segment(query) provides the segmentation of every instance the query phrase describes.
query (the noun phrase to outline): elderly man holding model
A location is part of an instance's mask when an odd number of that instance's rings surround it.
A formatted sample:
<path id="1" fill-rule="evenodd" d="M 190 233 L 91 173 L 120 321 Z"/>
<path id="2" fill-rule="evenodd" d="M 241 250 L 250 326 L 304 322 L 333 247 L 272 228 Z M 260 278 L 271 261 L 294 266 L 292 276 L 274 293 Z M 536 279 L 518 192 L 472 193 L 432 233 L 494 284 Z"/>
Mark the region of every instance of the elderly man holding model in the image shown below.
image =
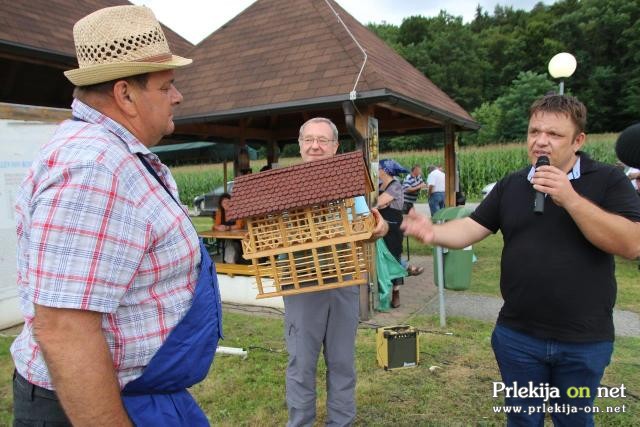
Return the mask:
<path id="1" fill-rule="evenodd" d="M 73 119 L 65 121 L 35 159 L 17 197 L 16 208 L 18 243 L 18 283 L 25 326 L 11 347 L 16 369 L 14 376 L 14 415 L 16 425 L 209 425 L 206 418 L 186 389 L 206 377 L 220 334 L 220 299 L 215 274 L 208 253 L 203 250 L 185 209 L 178 202 L 177 187 L 169 171 L 149 149 L 174 130 L 172 110 L 183 98 L 174 85 L 174 69 L 192 62 L 172 54 L 159 24 L 148 7 L 118 6 L 97 11 L 80 20 L 73 28 L 79 68 L 64 73 L 76 87 L 72 109 Z"/>
<path id="2" fill-rule="evenodd" d="M 327 409 L 326 426 L 349 426 L 354 422 L 356 415 L 355 389 L 356 385 L 355 352 L 355 341 L 359 320 L 360 286 L 345 287 L 284 297 L 285 314 L 284 333 L 289 354 L 286 375 L 286 398 L 289 416 L 287 426 L 292 427 L 313 426 L 316 416 L 316 371 L 319 354 L 323 348 L 326 365 Z M 299 131 L 300 152 L 303 162 L 327 159 L 335 155 L 339 146 L 338 131 L 334 123 L 327 118 L 317 117 L 309 120 L 302 125 Z M 389 226 L 376 209 L 370 209 L 376 220 L 373 238 L 383 237 L 388 231 Z"/>
<path id="3" fill-rule="evenodd" d="M 534 102 L 530 110 L 527 143 L 531 165 L 502 179 L 470 217 L 433 226 L 429 219 L 415 213 L 409 214 L 403 225 L 405 233 L 416 237 L 425 243 L 460 249 L 500 230 L 504 239 L 500 285 L 504 301 L 492 338 L 492 344 L 504 385 L 510 388 L 545 385 L 559 390 L 559 396 L 545 404 L 569 409 L 550 414 L 555 425 L 593 425 L 593 414 L 583 409 L 591 406 L 613 349 L 614 331 L 612 314 L 616 295 L 614 254 L 632 259 L 640 256 L 640 202 L 623 173 L 614 167 L 594 161 L 579 149 L 585 144 L 586 107 L 572 96 L 548 95 Z M 543 425 L 542 398 L 515 395 L 511 393 L 506 399 L 506 405 L 522 407 L 521 413 L 508 413 L 508 425 Z M 569 387 L 587 387 L 591 394 L 573 398 L 567 395 Z"/>

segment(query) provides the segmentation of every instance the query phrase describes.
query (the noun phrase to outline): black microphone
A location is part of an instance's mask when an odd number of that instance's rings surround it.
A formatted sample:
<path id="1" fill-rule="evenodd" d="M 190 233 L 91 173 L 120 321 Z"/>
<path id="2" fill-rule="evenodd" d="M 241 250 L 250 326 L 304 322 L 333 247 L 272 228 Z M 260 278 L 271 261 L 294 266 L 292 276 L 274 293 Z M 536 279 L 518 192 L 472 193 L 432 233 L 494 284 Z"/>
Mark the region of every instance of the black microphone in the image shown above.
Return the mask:
<path id="1" fill-rule="evenodd" d="M 539 191 L 536 191 L 535 194 L 533 212 L 537 214 L 544 214 L 544 206 L 545 194 Z M 550 165 L 549 158 L 546 156 L 540 156 L 537 160 L 535 167 L 536 169 L 541 166 Z"/>
<path id="2" fill-rule="evenodd" d="M 628 166 L 635 168 L 640 168 L 640 123 L 628 127 L 620 134 L 616 143 L 615 149 L 617 156 L 621 162 Z"/>

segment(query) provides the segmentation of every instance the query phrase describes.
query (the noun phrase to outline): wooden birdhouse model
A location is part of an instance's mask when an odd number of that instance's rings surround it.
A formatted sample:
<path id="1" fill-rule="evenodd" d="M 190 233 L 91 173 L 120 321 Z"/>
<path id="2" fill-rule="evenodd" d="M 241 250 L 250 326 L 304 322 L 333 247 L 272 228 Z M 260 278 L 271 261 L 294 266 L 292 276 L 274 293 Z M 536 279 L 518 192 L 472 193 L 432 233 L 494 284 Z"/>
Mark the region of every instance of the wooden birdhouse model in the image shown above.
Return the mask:
<path id="1" fill-rule="evenodd" d="M 248 228 L 248 235 L 242 242 L 244 259 L 251 260 L 255 271 L 259 298 L 288 295 L 363 284 L 367 282 L 366 270 L 365 243 L 371 236 L 375 222 L 366 205 L 362 196 L 370 193 L 373 187 L 361 152 L 357 151 L 325 159 L 238 177 L 235 181 L 230 206 L 227 212 L 229 219 L 245 218 Z"/>

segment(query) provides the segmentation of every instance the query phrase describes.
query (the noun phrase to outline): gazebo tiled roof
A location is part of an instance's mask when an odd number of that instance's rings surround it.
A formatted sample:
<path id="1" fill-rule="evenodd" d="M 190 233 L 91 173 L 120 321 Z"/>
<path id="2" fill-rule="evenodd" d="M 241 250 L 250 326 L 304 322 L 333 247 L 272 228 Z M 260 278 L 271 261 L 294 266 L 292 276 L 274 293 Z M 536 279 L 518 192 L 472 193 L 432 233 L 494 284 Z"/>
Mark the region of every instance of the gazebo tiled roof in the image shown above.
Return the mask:
<path id="1" fill-rule="evenodd" d="M 34 0 L 26 1 L 0 0 L 0 44 L 6 44 L 47 53 L 71 57 L 75 61 L 75 52 L 72 29 L 77 20 L 101 8 L 120 5 L 130 5 L 130 2 L 121 0 Z M 170 47 L 175 50 L 177 54 L 186 55 L 193 45 L 170 29 L 163 25 L 163 30 L 168 40 Z"/>
<path id="2" fill-rule="evenodd" d="M 195 61 L 189 72 L 180 76 L 179 87 L 186 100 L 175 113 L 180 122 L 203 121 L 209 118 L 226 118 L 254 111 L 269 112 L 288 108 L 293 109 L 309 105 L 330 104 L 347 100 L 355 85 L 358 99 L 383 100 L 391 96 L 398 100 L 417 104 L 434 115 L 441 115 L 465 128 L 473 128 L 477 126 L 471 116 L 445 93 L 374 34 L 345 11 L 333 0 L 259 0 L 204 40 L 191 53 Z M 358 81 L 358 76 L 365 56 L 352 38 L 349 30 L 367 53 L 368 58 Z"/>
<path id="3" fill-rule="evenodd" d="M 373 188 L 365 165 L 362 152 L 355 151 L 349 153 L 337 155 L 327 159 L 303 163 L 289 167 L 241 176 L 235 179 L 230 206 L 227 212 L 228 218 L 247 218 L 295 208 L 301 208 L 320 203 L 368 194 Z"/>

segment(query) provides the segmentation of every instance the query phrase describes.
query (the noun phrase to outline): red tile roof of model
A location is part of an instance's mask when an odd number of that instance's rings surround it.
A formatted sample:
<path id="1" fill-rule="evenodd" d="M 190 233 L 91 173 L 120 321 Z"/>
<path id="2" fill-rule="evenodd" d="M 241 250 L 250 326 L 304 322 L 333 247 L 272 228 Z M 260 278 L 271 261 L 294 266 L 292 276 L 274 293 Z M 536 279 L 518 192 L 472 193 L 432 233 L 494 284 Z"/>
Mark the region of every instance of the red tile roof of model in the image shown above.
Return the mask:
<path id="1" fill-rule="evenodd" d="M 372 184 L 361 151 L 356 151 L 325 159 L 238 177 L 235 179 L 229 208 L 227 214 L 229 219 L 254 217 L 322 203 L 366 194 L 372 190 Z"/>

